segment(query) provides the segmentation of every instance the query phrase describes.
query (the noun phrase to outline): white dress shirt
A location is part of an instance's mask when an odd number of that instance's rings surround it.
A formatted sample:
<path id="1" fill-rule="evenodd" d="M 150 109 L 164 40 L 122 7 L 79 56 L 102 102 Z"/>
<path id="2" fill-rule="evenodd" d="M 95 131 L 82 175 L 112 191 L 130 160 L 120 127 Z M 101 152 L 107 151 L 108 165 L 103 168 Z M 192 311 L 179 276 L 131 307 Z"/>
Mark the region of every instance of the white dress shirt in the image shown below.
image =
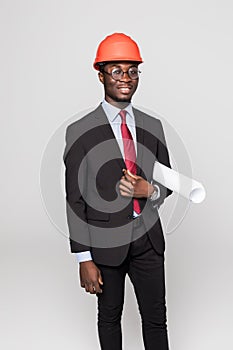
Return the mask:
<path id="1" fill-rule="evenodd" d="M 124 148 L 121 131 L 121 124 L 122 120 L 120 114 L 119 116 L 120 109 L 112 105 L 105 100 L 102 102 L 102 106 L 107 117 L 115 137 L 118 143 L 123 159 L 125 159 L 124 152 Z M 126 112 L 126 123 L 131 133 L 135 146 L 136 156 L 137 154 L 137 144 L 136 135 L 135 118 L 133 112 L 132 105 L 131 103 L 124 109 Z M 91 251 L 83 251 L 85 252 L 76 253 L 76 256 L 78 263 L 92 260 Z M 156 199 L 158 199 L 160 195 L 160 191 L 159 186 L 155 186 L 158 192 Z M 133 215 L 134 217 L 139 216 L 134 210 Z"/>

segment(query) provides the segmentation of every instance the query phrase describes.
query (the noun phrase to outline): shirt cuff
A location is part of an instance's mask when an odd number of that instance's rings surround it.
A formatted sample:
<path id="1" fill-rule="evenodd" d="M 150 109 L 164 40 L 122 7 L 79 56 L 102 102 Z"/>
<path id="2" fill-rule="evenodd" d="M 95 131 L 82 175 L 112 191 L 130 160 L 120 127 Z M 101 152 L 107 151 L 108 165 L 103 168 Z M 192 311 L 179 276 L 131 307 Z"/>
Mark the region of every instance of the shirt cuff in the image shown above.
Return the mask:
<path id="1" fill-rule="evenodd" d="M 78 253 L 74 254 L 76 255 L 77 262 L 79 263 L 87 261 L 91 261 L 92 259 L 91 252 L 89 251 L 85 251 L 83 252 Z"/>

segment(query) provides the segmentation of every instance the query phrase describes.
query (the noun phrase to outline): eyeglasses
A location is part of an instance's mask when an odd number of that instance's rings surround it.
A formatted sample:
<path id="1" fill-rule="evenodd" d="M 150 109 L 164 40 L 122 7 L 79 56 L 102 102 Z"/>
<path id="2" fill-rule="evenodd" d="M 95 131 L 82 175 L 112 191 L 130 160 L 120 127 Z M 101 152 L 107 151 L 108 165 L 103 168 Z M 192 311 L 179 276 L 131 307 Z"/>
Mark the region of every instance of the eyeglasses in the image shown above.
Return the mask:
<path id="1" fill-rule="evenodd" d="M 102 71 L 105 73 L 109 75 L 111 75 L 114 80 L 118 81 L 122 79 L 124 75 L 124 73 L 127 73 L 130 79 L 135 80 L 139 78 L 139 74 L 142 72 L 135 67 L 131 67 L 126 71 L 124 71 L 120 68 L 114 68 L 110 73 L 104 70 Z"/>

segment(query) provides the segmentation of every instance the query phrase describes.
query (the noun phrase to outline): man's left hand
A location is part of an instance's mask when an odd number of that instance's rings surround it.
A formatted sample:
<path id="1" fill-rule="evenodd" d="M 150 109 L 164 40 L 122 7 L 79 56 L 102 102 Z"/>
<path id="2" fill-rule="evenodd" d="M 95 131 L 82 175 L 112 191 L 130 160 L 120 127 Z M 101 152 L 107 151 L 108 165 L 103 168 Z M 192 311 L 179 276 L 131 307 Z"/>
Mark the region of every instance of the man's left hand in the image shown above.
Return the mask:
<path id="1" fill-rule="evenodd" d="M 119 184 L 120 194 L 123 196 L 128 197 L 143 198 L 149 198 L 154 191 L 154 189 L 153 185 L 148 182 L 140 176 L 135 175 L 131 174 L 128 170 L 123 169 L 124 175 L 121 179 Z"/>

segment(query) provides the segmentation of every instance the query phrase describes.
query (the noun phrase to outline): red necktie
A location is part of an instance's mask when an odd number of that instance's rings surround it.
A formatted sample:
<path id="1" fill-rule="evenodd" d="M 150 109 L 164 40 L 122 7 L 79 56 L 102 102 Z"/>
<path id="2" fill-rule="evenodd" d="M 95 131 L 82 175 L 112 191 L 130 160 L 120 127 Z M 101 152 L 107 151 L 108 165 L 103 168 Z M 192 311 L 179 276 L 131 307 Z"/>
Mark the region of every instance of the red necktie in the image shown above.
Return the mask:
<path id="1" fill-rule="evenodd" d="M 126 113 L 128 113 L 124 110 L 121 110 L 120 113 L 119 113 L 122 119 L 121 128 L 122 137 L 123 141 L 124 148 L 125 162 L 127 168 L 132 174 L 136 175 L 136 153 L 133 139 L 129 129 L 126 123 Z M 136 198 L 133 201 L 133 207 L 134 211 L 138 214 L 141 212 L 139 202 Z"/>

